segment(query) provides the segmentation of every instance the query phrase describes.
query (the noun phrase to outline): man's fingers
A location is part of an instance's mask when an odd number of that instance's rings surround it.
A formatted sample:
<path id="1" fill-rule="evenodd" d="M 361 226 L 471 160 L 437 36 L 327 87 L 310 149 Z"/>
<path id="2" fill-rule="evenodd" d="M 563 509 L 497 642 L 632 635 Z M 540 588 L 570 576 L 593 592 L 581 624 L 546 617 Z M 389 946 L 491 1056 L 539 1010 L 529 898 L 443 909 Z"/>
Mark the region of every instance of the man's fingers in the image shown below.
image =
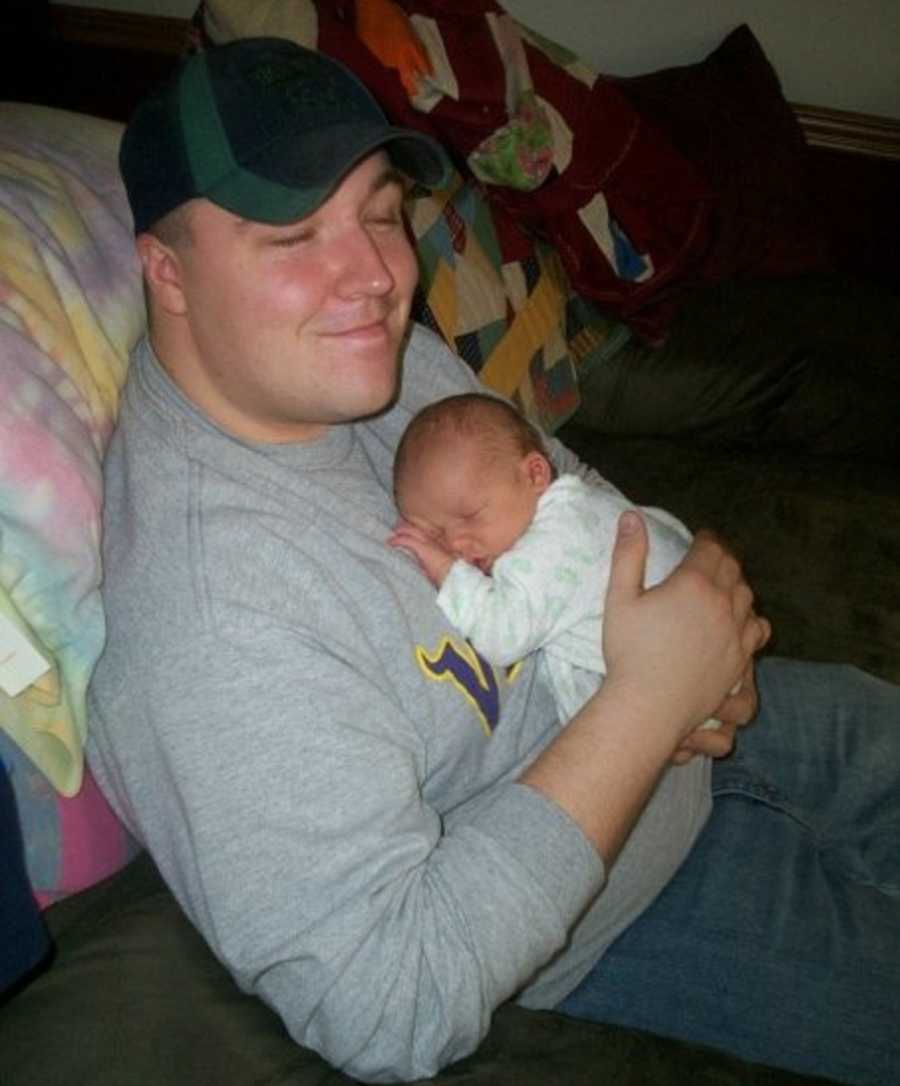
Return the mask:
<path id="1" fill-rule="evenodd" d="M 763 649 L 771 637 L 771 623 L 764 617 L 753 613 L 747 620 L 744 626 L 742 634 L 742 646 L 745 652 L 749 656 L 755 655 Z"/>
<path id="2" fill-rule="evenodd" d="M 736 726 L 731 723 L 723 723 L 721 727 L 714 730 L 698 729 L 688 735 L 672 759 L 675 764 L 683 764 L 696 754 L 702 754 L 715 758 L 725 757 L 732 752 L 735 742 Z"/>
<path id="3" fill-rule="evenodd" d="M 729 695 L 719 712 L 731 723 L 741 726 L 747 724 L 755 717 L 758 706 L 758 700 L 755 686 L 751 684 L 742 684 L 736 693 Z"/>
<path id="4" fill-rule="evenodd" d="M 742 726 L 750 723 L 756 715 L 758 708 L 758 692 L 755 678 L 754 663 L 751 658 L 746 668 L 741 680 L 718 708 L 715 713 L 716 718 L 721 720 L 724 724 Z"/>
<path id="5" fill-rule="evenodd" d="M 642 516 L 635 511 L 629 510 L 620 515 L 617 528 L 607 592 L 607 604 L 619 599 L 628 599 L 635 598 L 643 591 L 648 545 L 646 525 Z"/>
<path id="6" fill-rule="evenodd" d="M 706 529 L 701 529 L 696 532 L 692 543 L 682 563 L 685 568 L 696 568 L 708 579 L 719 587 L 725 589 L 730 589 L 744 582 L 741 566 L 730 550 L 716 534 Z"/>
<path id="7" fill-rule="evenodd" d="M 720 589 L 730 593 L 732 613 L 741 630 L 741 643 L 743 650 L 748 657 L 756 654 L 767 644 L 771 635 L 771 626 L 768 620 L 756 614 L 754 608 L 754 594 L 744 578 L 741 565 L 727 547 L 714 533 L 702 529 L 696 533 L 694 542 L 683 562 L 684 567 L 693 567 L 702 573 Z"/>
<path id="8" fill-rule="evenodd" d="M 739 580 L 732 589 L 732 611 L 736 619 L 740 622 L 745 622 L 753 612 L 754 596 L 748 584 L 744 580 Z"/>

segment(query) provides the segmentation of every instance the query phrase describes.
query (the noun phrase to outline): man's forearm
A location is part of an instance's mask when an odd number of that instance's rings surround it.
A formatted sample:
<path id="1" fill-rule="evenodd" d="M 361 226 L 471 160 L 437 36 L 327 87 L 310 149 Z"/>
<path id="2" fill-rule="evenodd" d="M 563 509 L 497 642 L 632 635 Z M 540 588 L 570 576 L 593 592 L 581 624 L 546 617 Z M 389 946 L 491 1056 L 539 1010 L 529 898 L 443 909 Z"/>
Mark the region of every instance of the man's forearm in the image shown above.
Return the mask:
<path id="1" fill-rule="evenodd" d="M 561 807 L 579 826 L 601 855 L 608 867 L 613 863 L 654 789 L 673 751 L 671 725 L 662 726 L 631 692 L 606 682 L 521 777 L 521 783 L 530 786 Z"/>

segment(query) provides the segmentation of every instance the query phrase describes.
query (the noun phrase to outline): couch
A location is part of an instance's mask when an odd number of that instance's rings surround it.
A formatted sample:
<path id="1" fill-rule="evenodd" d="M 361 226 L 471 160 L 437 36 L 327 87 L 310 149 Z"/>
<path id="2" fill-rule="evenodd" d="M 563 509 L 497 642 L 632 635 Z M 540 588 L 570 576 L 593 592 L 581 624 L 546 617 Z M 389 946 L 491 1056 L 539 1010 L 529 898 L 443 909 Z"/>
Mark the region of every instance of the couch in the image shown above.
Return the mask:
<path id="1" fill-rule="evenodd" d="M 619 188 L 645 180 L 660 146 L 682 176 L 681 207 L 631 207 L 629 191 L 608 198 L 633 243 L 645 224 L 676 223 L 666 244 L 633 244 L 637 257 L 673 269 L 663 290 L 640 271 L 582 281 L 571 263 L 572 223 L 544 216 L 525 233 L 509 226 L 524 214 L 521 191 L 499 197 L 467 171 L 472 147 L 455 147 L 452 116 L 432 118 L 457 154 L 459 176 L 446 194 L 414 194 L 409 215 L 423 273 L 416 315 L 442 333 L 483 376 L 640 502 L 667 506 L 690 525 L 716 528 L 738 552 L 775 632 L 770 652 L 855 664 L 900 682 L 900 282 L 889 258 L 897 249 L 896 173 L 853 168 L 852 207 L 829 179 L 849 176 L 841 155 L 811 155 L 753 34 L 744 27 L 697 65 L 609 83 L 623 117 L 636 115 L 645 156 L 619 177 Z M 0 693 L 0 759 L 14 787 L 27 870 L 53 950 L 0 999 L 0 1081 L 9 1086 L 80 1082 L 99 1084 L 295 1084 L 351 1081 L 290 1040 L 274 1013 L 237 989 L 180 912 L 149 858 L 116 822 L 79 759 L 86 726 L 82 694 L 104 639 L 97 541 L 101 501 L 100 469 L 131 344 L 144 321 L 138 271 L 130 246 L 130 222 L 114 167 L 119 121 L 64 112 L 54 97 L 50 107 L 0 104 L 0 435 L 5 484 L 0 509 L 0 613 L 50 666 L 19 694 Z M 811 1080 L 675 1041 L 506 1005 L 477 1051 L 433 1080 L 474 1083 L 786 1083 Z M 224 19 L 265 5 L 223 3 L 199 12 L 194 39 L 243 31 Z M 360 59 L 332 25 L 328 42 Z M 121 100 L 105 116 L 123 116 Z"/>

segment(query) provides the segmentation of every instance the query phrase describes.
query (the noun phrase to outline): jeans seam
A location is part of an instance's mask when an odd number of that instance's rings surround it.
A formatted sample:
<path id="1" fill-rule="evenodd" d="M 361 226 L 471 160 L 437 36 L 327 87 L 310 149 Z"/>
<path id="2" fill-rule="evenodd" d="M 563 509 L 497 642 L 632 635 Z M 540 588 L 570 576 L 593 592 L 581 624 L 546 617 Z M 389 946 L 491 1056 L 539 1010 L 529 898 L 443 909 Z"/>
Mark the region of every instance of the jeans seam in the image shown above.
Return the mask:
<path id="1" fill-rule="evenodd" d="M 713 801 L 728 796 L 735 796 L 749 799 L 762 804 L 788 817 L 807 832 L 816 841 L 816 849 L 821 853 L 825 852 L 822 835 L 799 808 L 793 804 L 776 788 L 761 778 L 745 775 L 742 780 L 735 780 L 712 788 Z"/>

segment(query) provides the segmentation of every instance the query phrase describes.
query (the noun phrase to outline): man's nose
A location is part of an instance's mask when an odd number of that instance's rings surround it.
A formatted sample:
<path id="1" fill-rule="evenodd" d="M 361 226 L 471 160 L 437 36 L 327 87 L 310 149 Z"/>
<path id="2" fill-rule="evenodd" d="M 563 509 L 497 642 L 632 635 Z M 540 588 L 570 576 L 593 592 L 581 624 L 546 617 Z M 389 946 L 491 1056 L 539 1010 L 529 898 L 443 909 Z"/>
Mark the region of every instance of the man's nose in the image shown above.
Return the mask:
<path id="1" fill-rule="evenodd" d="M 384 255 L 375 239 L 364 229 L 360 229 L 345 250 L 342 272 L 341 288 L 343 292 L 349 295 L 382 295 L 390 292 L 394 285 L 394 279 Z"/>

